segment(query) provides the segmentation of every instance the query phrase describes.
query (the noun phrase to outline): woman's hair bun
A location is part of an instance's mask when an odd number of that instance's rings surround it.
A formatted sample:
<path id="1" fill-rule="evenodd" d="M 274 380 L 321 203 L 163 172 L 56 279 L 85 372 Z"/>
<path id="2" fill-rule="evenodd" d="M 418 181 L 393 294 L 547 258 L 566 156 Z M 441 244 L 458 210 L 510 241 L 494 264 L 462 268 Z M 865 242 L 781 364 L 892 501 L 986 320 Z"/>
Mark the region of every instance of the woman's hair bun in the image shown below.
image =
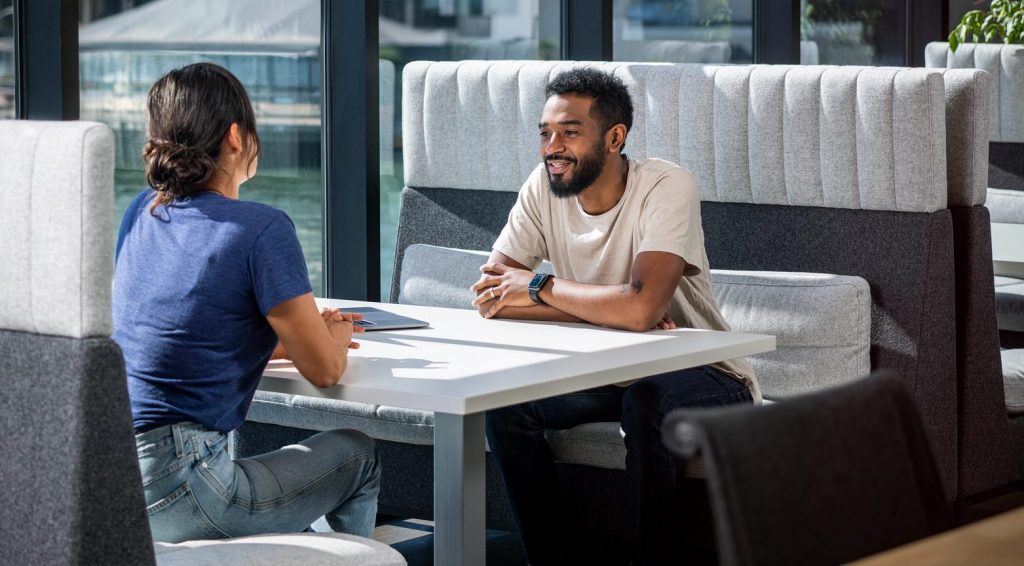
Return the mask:
<path id="1" fill-rule="evenodd" d="M 196 148 L 161 139 L 152 139 L 147 142 L 144 151 L 147 181 L 152 188 L 162 193 L 168 193 L 171 198 L 193 196 L 199 192 L 204 184 L 208 181 L 217 165 L 215 160 L 207 153 Z"/>

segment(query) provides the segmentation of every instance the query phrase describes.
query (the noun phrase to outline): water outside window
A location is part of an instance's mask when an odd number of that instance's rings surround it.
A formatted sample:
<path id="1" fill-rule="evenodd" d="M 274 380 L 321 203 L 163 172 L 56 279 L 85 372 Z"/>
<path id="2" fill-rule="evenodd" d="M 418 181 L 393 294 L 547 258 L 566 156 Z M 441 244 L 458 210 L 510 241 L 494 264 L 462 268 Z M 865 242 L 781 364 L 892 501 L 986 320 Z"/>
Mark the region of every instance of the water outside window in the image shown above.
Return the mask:
<path id="1" fill-rule="evenodd" d="M 557 59 L 559 55 L 560 1 L 545 0 L 379 0 L 379 9 L 381 146 L 380 161 L 380 186 L 381 298 L 386 301 L 390 294 L 396 241 L 400 191 L 403 186 L 401 122 L 401 76 L 405 63 L 417 60 L 448 60 Z M 471 132 L 467 136 L 468 140 L 487 132 Z"/>
<path id="2" fill-rule="evenodd" d="M 15 64 L 14 41 L 14 13 L 13 0 L 0 0 L 0 119 L 11 119 L 15 117 L 14 97 L 15 93 Z"/>
<path id="3" fill-rule="evenodd" d="M 613 0 L 613 59 L 617 61 L 691 63 L 750 63 L 753 59 L 753 0 Z"/>
<path id="4" fill-rule="evenodd" d="M 141 153 L 145 138 L 145 103 L 148 90 L 158 77 L 172 69 L 203 60 L 224 66 L 238 77 L 252 98 L 263 149 L 257 176 L 242 186 L 241 198 L 265 203 L 287 212 L 295 224 L 304 253 L 315 294 L 323 295 L 320 70 L 320 0 L 291 0 L 286 10 L 275 0 L 122 0 L 116 2 L 81 0 L 80 36 L 81 119 L 107 123 L 115 132 L 115 212 L 118 224 L 128 203 L 145 185 Z M 3 63 L 0 59 L 0 112 L 4 101 Z M 3 39 L 0 35 L 0 58 L 3 53 Z"/>
<path id="5" fill-rule="evenodd" d="M 902 0 L 801 0 L 801 64 L 854 65 L 883 65 L 900 66 L 905 65 L 906 17 L 906 2 Z"/>

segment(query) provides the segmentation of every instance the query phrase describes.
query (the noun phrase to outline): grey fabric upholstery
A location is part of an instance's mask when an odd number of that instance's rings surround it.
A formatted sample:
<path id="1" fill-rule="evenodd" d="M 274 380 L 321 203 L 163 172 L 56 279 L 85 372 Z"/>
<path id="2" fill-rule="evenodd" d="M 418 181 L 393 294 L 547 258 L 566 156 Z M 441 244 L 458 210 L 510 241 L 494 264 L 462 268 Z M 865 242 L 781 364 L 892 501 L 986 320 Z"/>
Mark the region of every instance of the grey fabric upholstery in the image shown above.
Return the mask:
<path id="1" fill-rule="evenodd" d="M 1017 332 L 1024 332 L 1024 280 L 1009 277 L 995 276 L 995 285 L 996 316 L 999 330 Z"/>
<path id="2" fill-rule="evenodd" d="M 947 42 L 935 42 L 927 44 L 925 52 L 925 63 L 927 67 L 972 68 L 984 70 L 992 77 L 992 87 L 990 93 L 990 109 L 989 120 L 990 140 L 998 142 L 1024 142 L 1024 96 L 1020 96 L 1024 89 L 1024 46 L 1018 45 L 966 43 L 958 47 L 956 53 L 950 51 Z"/>
<path id="3" fill-rule="evenodd" d="M 987 183 L 986 177 L 989 167 L 988 117 L 990 112 L 989 95 L 991 88 L 991 78 L 987 73 L 976 69 L 945 69 L 943 74 L 946 102 L 946 133 L 948 206 L 971 206 L 985 203 Z"/>
<path id="4" fill-rule="evenodd" d="M 516 193 L 506 192 L 466 190 L 455 191 L 442 188 L 414 188 L 405 187 L 402 192 L 391 294 L 391 302 L 397 302 L 400 294 L 404 256 L 405 251 L 410 245 L 418 243 L 450 248 L 489 250 L 506 221 L 509 211 L 516 201 Z"/>
<path id="5" fill-rule="evenodd" d="M 255 536 L 231 539 L 224 541 L 192 541 L 175 544 L 157 543 L 156 548 L 157 563 L 161 566 L 221 566 L 225 564 L 245 564 L 249 566 L 277 566 L 283 564 L 300 564 L 304 566 L 334 566 L 341 564 L 356 566 L 396 566 L 407 564 L 398 552 L 385 544 L 361 537 L 337 533 L 324 534 L 287 534 Z"/>
<path id="6" fill-rule="evenodd" d="M 108 338 L 78 339 L 0 330 L 0 454 L 0 472 L 4 485 L 0 497 L 0 564 L 94 565 L 153 564 L 153 552 L 134 443 L 121 350 Z"/>
<path id="7" fill-rule="evenodd" d="M 1007 411 L 1012 415 L 1018 415 L 1024 413 L 1024 349 L 1009 349 L 1001 351 L 1001 361 L 1005 401 Z"/>
<path id="8" fill-rule="evenodd" d="M 668 447 L 687 459 L 699 454 L 707 470 L 720 564 L 729 565 L 760 564 L 841 564 L 948 529 L 951 519 L 913 403 L 899 379 L 892 376 L 875 376 L 846 385 L 758 409 L 747 407 L 672 412 L 662 425 Z M 757 431 L 757 442 L 751 442 L 751 431 Z"/>
<path id="9" fill-rule="evenodd" d="M 247 417 L 248 421 L 315 431 L 323 431 L 341 428 L 352 428 L 360 431 L 375 439 L 425 445 L 433 445 L 433 413 L 429 412 L 385 406 L 260 391 L 256 394 Z"/>
<path id="10" fill-rule="evenodd" d="M 990 142 L 989 149 L 988 186 L 993 187 L 1024 191 L 1024 143 L 1004 142 Z"/>
<path id="11" fill-rule="evenodd" d="M 110 283 L 112 275 L 113 137 L 108 127 L 96 123 L 0 121 L 0 223 L 7 239 L 0 253 L 0 408 L 0 479 L 0 564 L 152 564 L 154 560 L 133 439 L 123 361 L 118 346 L 111 340 Z"/>
<path id="12" fill-rule="evenodd" d="M 955 358 L 951 345 L 955 343 L 952 229 L 948 210 L 929 214 L 750 205 L 706 202 L 701 206 L 709 263 L 717 269 L 835 273 L 860 276 L 870 284 L 872 297 L 871 336 L 871 368 L 891 368 L 899 373 L 921 409 L 925 427 L 949 496 L 956 494 L 956 422 L 957 400 Z"/>
<path id="13" fill-rule="evenodd" d="M 1016 224 L 1024 224 L 1024 191 L 1008 189 L 1003 189 L 989 188 L 987 191 L 987 198 L 985 205 L 989 210 L 992 222 Z"/>
<path id="14" fill-rule="evenodd" d="M 4 292 L 0 293 L 0 328 L 44 334 L 78 337 L 110 335 L 112 329 L 109 308 L 113 267 L 111 235 L 113 231 L 113 134 L 107 126 L 90 122 L 53 122 L 0 120 L 0 221 L 6 241 L 0 249 L 0 281 L 4 282 Z"/>
<path id="15" fill-rule="evenodd" d="M 1008 420 L 999 354 L 1000 341 L 996 322 L 990 220 L 987 207 L 975 206 L 970 208 L 952 207 L 957 298 L 956 315 L 957 326 L 956 357 L 958 380 L 958 438 L 960 490 L 962 496 L 978 495 L 1024 478 L 1024 423 Z"/>
<path id="16" fill-rule="evenodd" d="M 781 66 L 723 66 L 499 61 L 421 62 L 407 64 L 403 78 L 403 124 L 406 186 L 516 191 L 537 162 L 536 123 L 544 102 L 542 91 L 549 79 L 573 65 L 595 65 L 619 75 L 631 90 L 635 106 L 634 123 L 624 150 L 634 157 L 656 156 L 681 164 L 693 172 L 704 200 L 730 202 L 931 212 L 946 207 L 946 147 L 943 79 L 940 72 L 918 69 Z M 489 132 L 484 142 L 456 147 L 449 142 L 457 132 L 482 125 Z"/>

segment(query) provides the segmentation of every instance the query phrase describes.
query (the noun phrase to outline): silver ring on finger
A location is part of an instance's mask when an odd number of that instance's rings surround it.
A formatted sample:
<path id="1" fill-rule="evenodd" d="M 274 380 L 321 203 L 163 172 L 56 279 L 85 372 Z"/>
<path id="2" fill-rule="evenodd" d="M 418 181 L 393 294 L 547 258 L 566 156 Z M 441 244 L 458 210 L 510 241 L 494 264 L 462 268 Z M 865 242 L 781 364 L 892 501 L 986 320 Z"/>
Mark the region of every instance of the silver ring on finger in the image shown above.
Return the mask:
<path id="1" fill-rule="evenodd" d="M 496 298 L 493 287 L 489 287 L 491 288 L 488 288 L 489 295 L 491 299 L 496 299 Z"/>

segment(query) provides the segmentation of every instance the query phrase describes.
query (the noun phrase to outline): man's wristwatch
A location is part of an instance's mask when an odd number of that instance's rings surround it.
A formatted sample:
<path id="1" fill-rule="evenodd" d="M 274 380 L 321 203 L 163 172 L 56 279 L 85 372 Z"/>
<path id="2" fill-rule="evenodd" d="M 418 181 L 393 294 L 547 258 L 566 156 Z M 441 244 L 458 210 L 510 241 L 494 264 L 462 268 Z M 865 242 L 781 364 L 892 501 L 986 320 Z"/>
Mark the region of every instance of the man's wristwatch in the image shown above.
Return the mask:
<path id="1" fill-rule="evenodd" d="M 540 298 L 539 293 L 543 288 L 547 282 L 552 276 L 551 274 L 541 273 L 536 273 L 528 285 L 529 298 L 536 304 L 545 304 L 543 300 Z"/>

